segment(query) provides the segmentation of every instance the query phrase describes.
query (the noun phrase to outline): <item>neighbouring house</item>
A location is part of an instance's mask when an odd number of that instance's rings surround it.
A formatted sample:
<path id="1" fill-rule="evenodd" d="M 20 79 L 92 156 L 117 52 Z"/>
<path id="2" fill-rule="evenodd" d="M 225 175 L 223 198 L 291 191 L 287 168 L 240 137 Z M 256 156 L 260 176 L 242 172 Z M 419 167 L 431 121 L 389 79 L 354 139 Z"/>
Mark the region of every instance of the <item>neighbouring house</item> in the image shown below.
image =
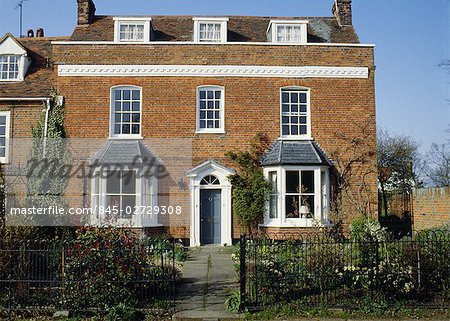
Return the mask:
<path id="1" fill-rule="evenodd" d="M 261 161 L 265 175 L 273 186 L 262 228 L 269 233 L 310 231 L 342 220 L 345 225 L 364 208 L 367 214 L 377 216 L 376 155 L 371 153 L 363 160 L 358 156 L 362 149 L 376 151 L 375 95 L 374 90 L 374 45 L 361 44 L 352 24 L 351 0 L 336 0 L 332 5 L 332 17 L 297 17 L 205 16 L 97 16 L 93 0 L 78 0 L 78 23 L 70 37 L 57 39 L 31 37 L 16 39 L 8 33 L 0 42 L 0 155 L 3 163 L 15 163 L 15 151 L 9 147 L 9 139 L 29 137 L 30 131 L 50 99 L 50 88 L 55 88 L 65 107 L 65 129 L 79 160 L 88 159 L 95 175 L 89 179 L 68 184 L 68 191 L 78 191 L 82 197 L 69 203 L 74 206 L 96 208 L 91 221 L 101 220 L 105 213 L 97 210 L 101 206 L 158 208 L 159 214 L 142 216 L 121 212 L 118 219 L 126 227 L 127 221 L 149 233 L 164 233 L 187 240 L 193 246 L 212 243 L 229 244 L 239 236 L 240 230 L 232 211 L 232 187 L 228 177 L 236 170 L 224 153 L 231 150 L 246 150 L 257 133 L 265 133 L 273 144 Z M 140 170 L 154 172 L 155 164 L 163 164 L 168 172 L 163 177 L 136 175 Z M 101 175 L 104 168 L 116 164 L 124 165 L 110 175 Z M 81 149 L 88 144 L 90 149 L 84 156 Z M 338 193 L 343 183 L 346 187 L 345 193 Z M 340 217 L 334 219 L 338 208 Z"/>

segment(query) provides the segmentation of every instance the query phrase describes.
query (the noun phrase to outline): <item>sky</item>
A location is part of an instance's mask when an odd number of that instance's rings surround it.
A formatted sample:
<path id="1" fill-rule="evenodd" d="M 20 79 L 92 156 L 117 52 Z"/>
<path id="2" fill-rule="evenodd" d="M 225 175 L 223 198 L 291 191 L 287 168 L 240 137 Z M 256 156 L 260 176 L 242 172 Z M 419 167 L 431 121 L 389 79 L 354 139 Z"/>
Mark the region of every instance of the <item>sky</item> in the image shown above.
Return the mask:
<path id="1" fill-rule="evenodd" d="M 437 65 L 444 59 L 450 59 L 450 0 L 353 0 L 353 23 L 362 43 L 375 44 L 377 126 L 394 134 L 409 135 L 421 144 L 421 152 L 427 152 L 432 142 L 442 144 L 450 138 L 450 133 L 446 134 L 445 130 L 450 129 L 450 74 Z M 94 0 L 98 14 L 123 15 L 183 14 L 202 15 L 251 15 L 274 16 L 330 16 L 333 0 L 173 0 Z M 70 35 L 76 24 L 76 0 L 28 0 L 23 3 L 23 30 L 44 28 L 46 36 L 59 36 Z M 7 32 L 17 36 L 19 32 L 19 10 L 15 8 L 20 0 L 0 0 L 0 37 Z"/>

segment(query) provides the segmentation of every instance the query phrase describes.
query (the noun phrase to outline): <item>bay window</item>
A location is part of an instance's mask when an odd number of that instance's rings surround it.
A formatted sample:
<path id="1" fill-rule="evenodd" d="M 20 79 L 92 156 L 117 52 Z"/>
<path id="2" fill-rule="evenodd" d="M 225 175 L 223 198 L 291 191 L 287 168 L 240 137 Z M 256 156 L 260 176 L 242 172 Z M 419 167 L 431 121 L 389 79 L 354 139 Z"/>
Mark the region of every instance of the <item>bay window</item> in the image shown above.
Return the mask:
<path id="1" fill-rule="evenodd" d="M 91 220 L 94 225 L 110 225 L 136 227 L 147 226 L 153 226 L 157 224 L 157 217 L 150 212 L 155 205 L 156 207 L 157 181 L 153 176 L 146 175 L 142 168 L 130 168 L 118 166 L 114 168 L 100 168 L 96 170 L 92 178 L 91 189 L 91 208 L 93 212 L 93 216 Z"/>
<path id="2" fill-rule="evenodd" d="M 264 173 L 271 186 L 271 191 L 267 205 L 267 211 L 264 222 L 265 226 L 290 227 L 306 227 L 327 224 L 328 220 L 329 196 L 329 180 L 328 167 L 324 166 L 280 166 L 276 167 L 268 167 L 264 168 Z"/>

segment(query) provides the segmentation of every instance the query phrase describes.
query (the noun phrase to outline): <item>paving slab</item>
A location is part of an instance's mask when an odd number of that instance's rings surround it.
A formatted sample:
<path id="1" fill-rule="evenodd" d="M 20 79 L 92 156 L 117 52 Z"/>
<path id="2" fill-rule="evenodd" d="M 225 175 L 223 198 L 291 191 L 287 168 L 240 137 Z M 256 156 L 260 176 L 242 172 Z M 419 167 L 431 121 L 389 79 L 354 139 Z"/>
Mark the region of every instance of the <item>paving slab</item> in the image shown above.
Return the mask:
<path id="1" fill-rule="evenodd" d="M 177 313 L 173 315 L 173 320 L 182 321 L 210 321 L 241 320 L 239 316 L 226 311 L 224 303 L 229 294 L 239 289 L 239 285 L 231 257 L 232 247 L 210 246 L 204 246 L 192 250 L 189 258 L 184 264 L 182 268 L 182 279 L 180 284 L 177 289 L 177 296 L 176 305 Z"/>

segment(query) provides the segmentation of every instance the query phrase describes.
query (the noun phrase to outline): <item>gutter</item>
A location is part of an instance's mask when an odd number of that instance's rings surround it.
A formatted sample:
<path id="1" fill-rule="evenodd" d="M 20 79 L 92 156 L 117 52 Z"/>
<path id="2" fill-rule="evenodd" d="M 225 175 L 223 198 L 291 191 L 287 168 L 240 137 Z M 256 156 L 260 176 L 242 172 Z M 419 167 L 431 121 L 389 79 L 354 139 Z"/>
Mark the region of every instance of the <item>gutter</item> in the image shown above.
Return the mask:
<path id="1" fill-rule="evenodd" d="M 50 98 L 46 98 L 45 118 L 44 131 L 44 138 L 43 153 L 45 157 L 46 151 L 46 145 L 48 134 L 48 122 L 49 114 L 51 106 L 51 100 Z"/>
<path id="2" fill-rule="evenodd" d="M 7 98 L 1 98 L 0 96 L 0 101 L 45 101 L 51 99 L 48 97 L 39 97 L 21 98 L 17 97 Z"/>

